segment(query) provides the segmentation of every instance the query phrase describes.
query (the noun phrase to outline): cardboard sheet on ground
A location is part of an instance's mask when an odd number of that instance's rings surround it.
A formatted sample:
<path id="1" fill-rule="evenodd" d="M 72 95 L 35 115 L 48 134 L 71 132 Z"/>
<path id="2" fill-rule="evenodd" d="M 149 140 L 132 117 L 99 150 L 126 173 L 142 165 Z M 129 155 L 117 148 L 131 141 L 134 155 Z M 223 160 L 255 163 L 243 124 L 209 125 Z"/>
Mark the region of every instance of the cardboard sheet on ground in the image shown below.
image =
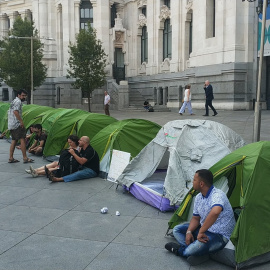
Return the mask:
<path id="1" fill-rule="evenodd" d="M 121 175 L 123 171 L 129 163 L 131 155 L 130 153 L 125 152 L 117 150 L 113 150 L 112 156 L 111 163 L 108 175 L 107 180 L 114 182 L 115 182 L 117 178 Z"/>

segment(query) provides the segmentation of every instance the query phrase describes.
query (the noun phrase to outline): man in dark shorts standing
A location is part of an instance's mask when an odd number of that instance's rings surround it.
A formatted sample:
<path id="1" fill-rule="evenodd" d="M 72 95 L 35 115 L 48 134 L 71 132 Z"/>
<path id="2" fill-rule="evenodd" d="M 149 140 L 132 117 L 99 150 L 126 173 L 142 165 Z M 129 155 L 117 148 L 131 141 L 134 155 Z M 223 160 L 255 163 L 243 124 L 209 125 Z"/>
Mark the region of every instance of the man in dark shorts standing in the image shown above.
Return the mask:
<path id="1" fill-rule="evenodd" d="M 24 162 L 25 163 L 33 162 L 33 160 L 27 157 L 26 152 L 26 145 L 25 141 L 26 135 L 26 129 L 25 129 L 22 117 L 22 102 L 26 100 L 27 94 L 28 93 L 24 90 L 21 90 L 17 91 L 17 97 L 11 102 L 9 111 L 8 112 L 8 128 L 10 131 L 12 138 L 12 140 L 10 148 L 9 163 L 15 163 L 20 161 L 16 159 L 13 157 L 16 144 L 17 144 L 18 140 L 20 140 L 22 153 Z"/>
<path id="2" fill-rule="evenodd" d="M 90 141 L 89 137 L 85 136 L 82 136 L 79 141 L 79 147 L 81 147 L 81 149 L 79 155 L 75 153 L 74 149 L 69 149 L 70 154 L 72 155 L 81 166 L 81 167 L 78 171 L 66 176 L 60 178 L 54 177 L 50 172 L 49 176 L 49 180 L 53 182 L 65 182 L 76 181 L 76 180 L 92 178 L 97 176 L 99 172 L 99 157 L 97 153 L 90 145 Z"/>
<path id="3" fill-rule="evenodd" d="M 42 156 L 43 154 L 43 152 L 47 138 L 47 137 L 46 133 L 42 131 L 42 125 L 40 124 L 35 124 L 33 128 L 33 132 L 34 131 L 36 135 L 34 139 L 34 143 L 32 145 L 29 149 L 28 152 L 38 156 Z"/>

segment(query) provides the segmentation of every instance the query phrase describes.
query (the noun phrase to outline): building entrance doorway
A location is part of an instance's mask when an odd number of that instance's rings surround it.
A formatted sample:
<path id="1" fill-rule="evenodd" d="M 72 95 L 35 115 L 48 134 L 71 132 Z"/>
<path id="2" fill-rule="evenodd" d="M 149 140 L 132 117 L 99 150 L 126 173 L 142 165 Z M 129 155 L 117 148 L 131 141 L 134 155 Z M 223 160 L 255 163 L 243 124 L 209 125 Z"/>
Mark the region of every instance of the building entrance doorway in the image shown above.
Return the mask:
<path id="1" fill-rule="evenodd" d="M 124 59 L 124 55 L 121 48 L 115 48 L 114 58 L 113 71 L 113 77 L 116 81 L 119 85 L 119 83 L 121 80 L 125 80 L 125 70 Z"/>

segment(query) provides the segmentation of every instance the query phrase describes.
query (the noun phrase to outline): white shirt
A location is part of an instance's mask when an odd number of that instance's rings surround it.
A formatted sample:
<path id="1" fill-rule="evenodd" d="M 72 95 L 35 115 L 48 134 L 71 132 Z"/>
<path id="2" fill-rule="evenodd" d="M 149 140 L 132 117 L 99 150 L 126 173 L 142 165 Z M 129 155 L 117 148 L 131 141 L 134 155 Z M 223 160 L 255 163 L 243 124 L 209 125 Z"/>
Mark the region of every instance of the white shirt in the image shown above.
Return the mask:
<path id="1" fill-rule="evenodd" d="M 191 89 L 185 89 L 184 97 L 184 101 L 191 101 L 191 91 L 188 97 L 188 91 Z"/>
<path id="2" fill-rule="evenodd" d="M 14 111 L 18 111 L 22 119 L 22 104 L 21 100 L 17 97 L 11 102 L 10 107 L 8 111 L 8 128 L 9 130 L 13 130 L 17 129 L 20 125 L 20 121 L 18 120 L 14 114 Z"/>
<path id="3" fill-rule="evenodd" d="M 107 95 L 105 95 L 104 100 L 104 105 L 108 104 L 109 105 L 108 103 L 110 102 L 110 97 L 107 93 Z"/>

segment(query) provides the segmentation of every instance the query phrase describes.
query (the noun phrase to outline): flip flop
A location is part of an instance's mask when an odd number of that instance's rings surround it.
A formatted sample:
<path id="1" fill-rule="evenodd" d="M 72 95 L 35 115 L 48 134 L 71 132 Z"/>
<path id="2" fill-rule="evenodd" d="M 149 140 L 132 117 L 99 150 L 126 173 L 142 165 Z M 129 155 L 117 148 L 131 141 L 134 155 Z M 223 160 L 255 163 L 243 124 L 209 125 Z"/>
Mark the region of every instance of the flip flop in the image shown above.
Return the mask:
<path id="1" fill-rule="evenodd" d="M 9 159 L 8 163 L 14 163 L 21 162 L 19 160 L 12 158 L 14 159 Z"/>
<path id="2" fill-rule="evenodd" d="M 25 162 L 22 163 L 34 163 L 34 160 L 30 158 L 29 158 L 23 161 Z"/>

